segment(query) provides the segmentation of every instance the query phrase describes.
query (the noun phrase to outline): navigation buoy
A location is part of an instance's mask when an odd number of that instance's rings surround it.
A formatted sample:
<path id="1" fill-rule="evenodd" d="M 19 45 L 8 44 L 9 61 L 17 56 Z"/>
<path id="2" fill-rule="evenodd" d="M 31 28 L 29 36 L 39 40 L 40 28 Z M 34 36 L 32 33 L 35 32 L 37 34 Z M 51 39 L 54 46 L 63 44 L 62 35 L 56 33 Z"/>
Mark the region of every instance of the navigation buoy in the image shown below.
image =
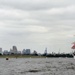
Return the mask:
<path id="1" fill-rule="evenodd" d="M 7 58 L 6 56 L 6 60 L 9 60 L 8 56 Z"/>

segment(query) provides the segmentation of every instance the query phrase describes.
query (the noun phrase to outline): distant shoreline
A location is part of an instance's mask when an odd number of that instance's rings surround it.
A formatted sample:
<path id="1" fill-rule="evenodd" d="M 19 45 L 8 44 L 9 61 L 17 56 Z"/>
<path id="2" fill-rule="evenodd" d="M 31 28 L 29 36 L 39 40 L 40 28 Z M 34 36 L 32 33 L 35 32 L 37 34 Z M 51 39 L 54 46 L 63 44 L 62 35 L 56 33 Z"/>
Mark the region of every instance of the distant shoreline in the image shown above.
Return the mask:
<path id="1" fill-rule="evenodd" d="M 46 58 L 46 56 L 39 56 L 27 55 L 0 55 L 0 58 L 7 58 L 5 57 L 12 58 Z"/>
<path id="2" fill-rule="evenodd" d="M 42 56 L 30 55 L 0 55 L 0 58 L 8 58 L 6 57 L 11 58 L 74 58 L 72 57 L 62 57 L 58 56 L 60 57 L 48 56 Z"/>

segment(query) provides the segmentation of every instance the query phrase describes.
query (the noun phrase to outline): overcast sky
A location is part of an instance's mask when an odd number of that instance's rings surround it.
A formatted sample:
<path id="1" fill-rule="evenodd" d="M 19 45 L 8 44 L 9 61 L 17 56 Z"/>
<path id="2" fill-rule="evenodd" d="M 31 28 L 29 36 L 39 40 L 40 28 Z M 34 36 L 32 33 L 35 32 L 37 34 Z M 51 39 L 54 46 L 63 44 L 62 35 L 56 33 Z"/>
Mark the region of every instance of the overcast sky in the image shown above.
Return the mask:
<path id="1" fill-rule="evenodd" d="M 4 51 L 5 50 L 10 50 L 10 47 L 11 49 L 13 45 L 17 46 L 18 50 L 22 50 L 21 51 L 25 48 L 25 49 L 30 47 L 31 51 L 36 50 L 38 52 L 43 53 L 46 47 L 47 47 L 48 53 L 53 52 L 71 52 L 72 50 L 71 48 L 72 44 L 75 40 L 75 8 L 75 0 L 0 0 L 0 47 L 2 47 Z"/>

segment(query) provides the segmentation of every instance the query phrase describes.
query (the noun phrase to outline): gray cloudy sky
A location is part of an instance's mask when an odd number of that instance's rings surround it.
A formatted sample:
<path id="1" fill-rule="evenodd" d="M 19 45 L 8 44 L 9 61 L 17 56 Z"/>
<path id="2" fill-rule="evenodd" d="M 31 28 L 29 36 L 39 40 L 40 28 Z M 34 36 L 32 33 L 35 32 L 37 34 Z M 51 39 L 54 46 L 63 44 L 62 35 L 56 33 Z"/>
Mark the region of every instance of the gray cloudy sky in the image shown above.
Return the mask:
<path id="1" fill-rule="evenodd" d="M 73 51 L 71 49 L 72 44 L 71 43 L 75 41 L 75 9 L 75 0 L 0 0 L 0 47 L 4 48 L 2 49 L 5 50 L 10 50 L 10 48 L 14 45 L 16 45 L 18 49 L 18 50 L 22 50 L 24 48 L 30 48 L 32 51 L 35 50 L 41 53 L 43 53 L 46 47 L 48 48 L 48 52 L 58 52 L 60 49 L 60 52 L 69 52 Z"/>

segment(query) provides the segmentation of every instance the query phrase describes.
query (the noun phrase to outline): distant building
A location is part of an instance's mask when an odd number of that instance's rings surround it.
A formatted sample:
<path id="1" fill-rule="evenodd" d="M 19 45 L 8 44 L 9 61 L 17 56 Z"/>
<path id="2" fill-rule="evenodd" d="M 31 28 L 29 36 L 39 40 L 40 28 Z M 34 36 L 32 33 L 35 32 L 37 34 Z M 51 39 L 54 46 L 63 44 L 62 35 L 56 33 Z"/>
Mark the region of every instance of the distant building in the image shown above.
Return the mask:
<path id="1" fill-rule="evenodd" d="M 32 54 L 31 53 L 30 49 L 26 49 L 26 50 L 25 54 L 30 55 L 28 54 Z"/>
<path id="2" fill-rule="evenodd" d="M 38 55 L 37 51 L 34 50 L 33 55 Z"/>
<path id="3" fill-rule="evenodd" d="M 10 54 L 14 54 L 13 49 L 10 49 Z"/>
<path id="4" fill-rule="evenodd" d="M 31 53 L 30 49 L 23 49 L 22 54 L 26 54 L 27 55 L 31 54 Z"/>
<path id="5" fill-rule="evenodd" d="M 2 56 L 2 48 L 0 48 L 0 53 Z"/>
<path id="6" fill-rule="evenodd" d="M 44 56 L 45 55 L 47 55 L 47 48 L 45 48 Z"/>
<path id="7" fill-rule="evenodd" d="M 24 49 L 23 48 L 22 54 L 26 54 L 26 50 Z"/>
<path id="8" fill-rule="evenodd" d="M 3 55 L 9 55 L 9 54 L 8 50 L 4 50 Z"/>
<path id="9" fill-rule="evenodd" d="M 10 54 L 17 54 L 18 52 L 18 51 L 16 46 L 13 46 L 11 50 L 10 48 Z"/>
<path id="10" fill-rule="evenodd" d="M 38 52 L 38 56 L 41 56 L 43 54 L 39 53 Z"/>
<path id="11" fill-rule="evenodd" d="M 17 54 L 21 54 L 21 51 L 18 51 Z"/>

